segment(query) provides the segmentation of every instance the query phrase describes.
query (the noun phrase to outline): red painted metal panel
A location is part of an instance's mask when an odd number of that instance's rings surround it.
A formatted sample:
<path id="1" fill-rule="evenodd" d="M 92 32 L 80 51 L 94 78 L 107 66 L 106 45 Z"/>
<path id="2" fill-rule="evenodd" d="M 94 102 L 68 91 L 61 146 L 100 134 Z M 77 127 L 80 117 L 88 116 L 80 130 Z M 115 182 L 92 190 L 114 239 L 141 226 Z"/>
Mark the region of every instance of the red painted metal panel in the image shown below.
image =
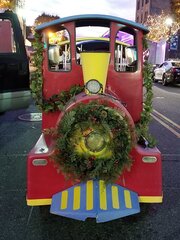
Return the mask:
<path id="1" fill-rule="evenodd" d="M 136 147 L 132 149 L 131 155 L 134 161 L 130 171 L 125 171 L 121 176 L 118 182 L 119 184 L 135 191 L 141 196 L 161 196 L 162 194 L 162 163 L 161 154 L 157 148 L 144 148 L 138 145 Z M 154 163 L 144 163 L 141 159 L 145 156 L 153 156 L 157 158 L 157 161 Z"/>
<path id="2" fill-rule="evenodd" d="M 131 154 L 134 161 L 130 171 L 124 171 L 124 172 L 116 183 L 133 191 L 137 192 L 139 196 L 162 196 L 162 182 L 161 155 L 157 148 L 149 149 L 150 148 L 145 149 L 137 145 L 137 146 L 132 149 Z M 27 181 L 27 199 L 44 199 L 51 198 L 53 194 L 63 190 L 75 184 L 75 183 L 66 180 L 61 172 L 58 172 L 56 167 L 54 163 L 51 159 L 53 152 L 46 154 L 36 154 L 32 150 L 28 157 L 28 161 L 27 170 L 28 174 Z M 47 159 L 48 163 L 46 166 L 34 166 L 31 162 L 35 159 Z M 143 156 L 157 156 L 157 162 L 153 163 L 145 163 L 141 160 Z"/>
<path id="3" fill-rule="evenodd" d="M 0 37 L 1 35 L 0 40 L 0 53 L 12 53 L 12 33 L 13 35 L 11 28 L 11 22 L 9 21 L 0 21 Z"/>

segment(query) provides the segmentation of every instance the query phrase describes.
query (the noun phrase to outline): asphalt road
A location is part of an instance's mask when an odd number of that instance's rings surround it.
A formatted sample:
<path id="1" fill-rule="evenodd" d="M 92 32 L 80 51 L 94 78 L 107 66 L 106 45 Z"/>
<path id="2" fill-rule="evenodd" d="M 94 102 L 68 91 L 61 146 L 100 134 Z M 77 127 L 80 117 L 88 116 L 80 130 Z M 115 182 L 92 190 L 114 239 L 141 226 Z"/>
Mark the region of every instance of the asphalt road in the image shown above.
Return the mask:
<path id="1" fill-rule="evenodd" d="M 84 222 L 69 219 L 49 214 L 47 208 L 31 207 L 26 206 L 26 156 L 38 139 L 40 135 L 41 122 L 22 121 L 18 117 L 25 113 L 38 112 L 33 104 L 27 109 L 15 111 L 10 111 L 0 116 L 0 199 L 0 240 L 83 240 L 153 240 L 180 240 L 180 179 L 179 175 L 180 171 L 180 147 L 178 135 L 174 134 L 166 125 L 162 125 L 162 121 L 172 128 L 178 133 L 178 128 L 166 119 L 166 118 L 179 125 L 180 117 L 179 105 L 180 101 L 180 87 L 163 87 L 158 82 L 154 87 L 154 110 L 163 115 L 163 117 L 154 112 L 150 128 L 150 132 L 158 139 L 158 146 L 163 155 L 163 184 L 164 200 L 162 204 L 141 204 L 141 211 L 139 214 L 112 221 L 107 223 L 96 224 L 95 221 L 90 219 Z"/>

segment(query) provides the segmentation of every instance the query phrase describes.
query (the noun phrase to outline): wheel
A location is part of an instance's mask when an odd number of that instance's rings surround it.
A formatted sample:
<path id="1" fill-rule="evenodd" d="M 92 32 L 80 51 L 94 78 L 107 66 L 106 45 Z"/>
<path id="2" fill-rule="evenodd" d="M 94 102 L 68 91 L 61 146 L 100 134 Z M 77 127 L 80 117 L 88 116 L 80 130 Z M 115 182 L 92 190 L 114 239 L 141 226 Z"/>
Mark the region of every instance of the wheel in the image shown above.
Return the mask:
<path id="1" fill-rule="evenodd" d="M 158 82 L 157 78 L 156 80 L 154 75 L 153 80 L 154 83 Z"/>
<path id="2" fill-rule="evenodd" d="M 153 73 L 152 78 L 154 83 L 158 82 L 158 81 L 155 77 L 155 73 Z"/>
<path id="3" fill-rule="evenodd" d="M 163 86 L 167 86 L 168 84 L 167 79 L 165 75 L 163 75 L 162 84 Z"/>

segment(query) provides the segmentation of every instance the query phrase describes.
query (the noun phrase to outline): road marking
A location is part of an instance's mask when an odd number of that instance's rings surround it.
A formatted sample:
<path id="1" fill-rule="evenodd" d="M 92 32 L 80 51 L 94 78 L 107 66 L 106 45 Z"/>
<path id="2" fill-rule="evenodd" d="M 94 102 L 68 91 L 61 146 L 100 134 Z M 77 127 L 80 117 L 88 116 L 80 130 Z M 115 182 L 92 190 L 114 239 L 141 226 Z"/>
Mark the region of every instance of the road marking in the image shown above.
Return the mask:
<path id="1" fill-rule="evenodd" d="M 160 99 L 164 99 L 164 97 L 158 96 L 160 97 L 156 97 L 154 98 Z"/>
<path id="2" fill-rule="evenodd" d="M 180 125 L 177 124 L 162 114 L 156 110 L 153 110 L 153 112 L 154 112 L 158 115 L 164 119 L 168 122 L 171 123 L 171 124 L 179 129 L 180 129 Z"/>
<path id="3" fill-rule="evenodd" d="M 180 134 L 167 124 L 154 115 L 152 113 L 151 116 L 162 125 L 170 131 L 176 136 L 179 138 L 180 138 Z"/>
<path id="4" fill-rule="evenodd" d="M 180 154 L 176 153 L 178 154 L 166 153 L 162 153 L 163 161 L 168 161 L 170 159 L 172 161 L 180 161 Z"/>

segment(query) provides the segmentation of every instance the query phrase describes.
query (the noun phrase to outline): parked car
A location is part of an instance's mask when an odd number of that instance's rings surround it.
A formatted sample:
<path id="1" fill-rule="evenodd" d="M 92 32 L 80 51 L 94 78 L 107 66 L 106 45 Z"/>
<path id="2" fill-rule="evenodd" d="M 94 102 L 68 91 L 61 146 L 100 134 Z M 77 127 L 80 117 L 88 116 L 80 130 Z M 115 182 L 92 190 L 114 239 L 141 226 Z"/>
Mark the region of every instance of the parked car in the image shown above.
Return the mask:
<path id="1" fill-rule="evenodd" d="M 180 83 L 180 61 L 174 61 L 170 60 L 172 61 L 166 61 L 164 62 L 156 68 L 154 70 L 154 76 L 153 74 L 154 82 L 160 81 L 159 80 L 163 82 L 161 83 L 165 86 L 171 83 Z"/>
<path id="2" fill-rule="evenodd" d="M 29 86 L 29 63 L 27 55 L 25 48 L 24 39 L 18 18 L 16 14 L 8 10 L 0 13 L 0 73 L 0 113 L 10 110 L 15 109 L 19 109 L 28 107 L 31 101 L 31 94 Z"/>

